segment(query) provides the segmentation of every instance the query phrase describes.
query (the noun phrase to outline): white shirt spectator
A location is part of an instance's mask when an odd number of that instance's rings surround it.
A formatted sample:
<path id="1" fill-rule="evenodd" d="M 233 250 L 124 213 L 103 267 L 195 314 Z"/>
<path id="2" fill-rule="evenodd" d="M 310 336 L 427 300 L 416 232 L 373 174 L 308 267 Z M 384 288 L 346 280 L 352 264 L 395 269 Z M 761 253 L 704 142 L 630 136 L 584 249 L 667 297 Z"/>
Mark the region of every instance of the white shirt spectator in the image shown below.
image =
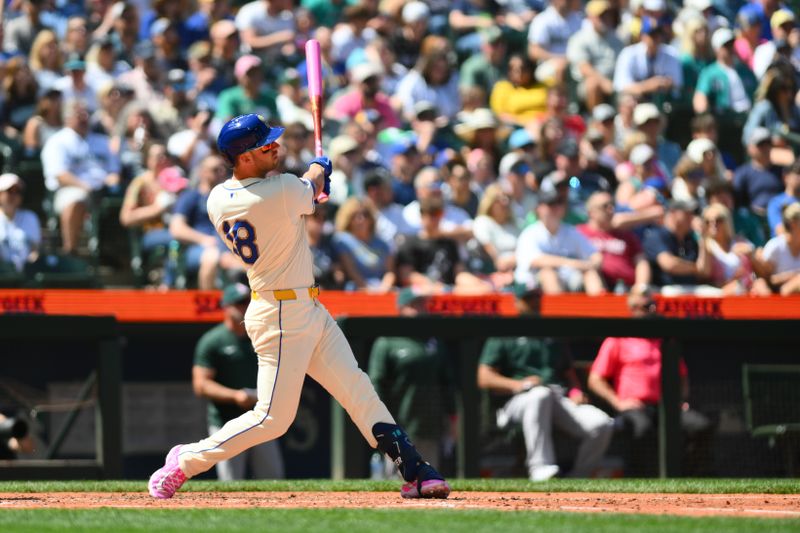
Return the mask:
<path id="1" fill-rule="evenodd" d="M 540 46 L 552 54 L 564 56 L 566 52 L 568 41 L 572 35 L 578 32 L 581 27 L 583 16 L 582 12 L 574 11 L 563 17 L 553 6 L 549 6 L 532 20 L 528 34 L 528 42 Z"/>
<path id="2" fill-rule="evenodd" d="M 170 136 L 167 143 L 167 152 L 172 156 L 180 159 L 188 147 L 194 142 L 197 137 L 197 133 L 190 129 L 185 129 L 177 132 Z M 189 164 L 189 169 L 197 168 L 202 160 L 211 153 L 211 149 L 207 141 L 202 141 L 195 144 Z"/>
<path id="3" fill-rule="evenodd" d="M 629 86 L 656 76 L 665 76 L 673 79 L 673 92 L 679 91 L 683 84 L 683 76 L 682 67 L 677 53 L 674 48 L 668 45 L 659 46 L 656 56 L 651 59 L 647 57 L 646 47 L 642 42 L 623 48 L 619 55 L 614 73 L 613 85 L 616 91 L 623 91 Z"/>
<path id="4" fill-rule="evenodd" d="M 390 244 L 390 247 L 395 248 L 394 244 L 395 238 L 399 235 L 411 234 L 415 231 L 408 226 L 403 215 L 403 206 L 399 204 L 393 203 L 378 212 L 378 216 L 376 222 L 376 233 L 379 238 Z"/>
<path id="5" fill-rule="evenodd" d="M 592 254 L 597 251 L 588 239 L 584 236 L 572 225 L 562 223 L 555 235 L 551 234 L 544 225 L 542 221 L 538 221 L 527 228 L 519 235 L 516 251 L 517 265 L 514 277 L 516 282 L 532 288 L 535 284 L 535 270 L 531 266 L 531 262 L 537 257 L 543 255 L 550 255 L 582 260 L 589 260 Z"/>
<path id="6" fill-rule="evenodd" d="M 438 87 L 430 86 L 419 72 L 412 69 L 401 81 L 398 86 L 396 95 L 402 104 L 404 116 L 414 116 L 414 104 L 423 101 L 427 101 L 433 103 L 435 107 L 444 117 L 453 118 L 461 109 L 461 103 L 458 88 L 458 75 L 453 72 L 447 84 Z"/>
<path id="7" fill-rule="evenodd" d="M 331 36 L 332 48 L 331 55 L 335 62 L 345 62 L 351 53 L 357 49 L 362 49 L 378 35 L 373 28 L 365 28 L 361 35 L 355 35 L 351 26 L 343 24 L 338 26 L 333 32 Z"/>
<path id="8" fill-rule="evenodd" d="M 442 219 L 439 227 L 446 232 L 452 231 L 458 228 L 470 228 L 472 225 L 472 220 L 466 211 L 456 206 L 449 204 L 445 204 Z M 407 205 L 403 208 L 403 216 L 409 233 L 416 234 L 422 229 L 422 225 L 419 201 L 415 200 Z"/>
<path id="9" fill-rule="evenodd" d="M 501 225 L 493 218 L 485 215 L 481 215 L 475 218 L 473 226 L 473 233 L 476 240 L 483 245 L 490 244 L 496 249 L 499 257 L 509 255 L 513 255 L 516 251 L 518 238 L 520 234 L 520 230 L 517 225 L 511 222 Z"/>
<path id="10" fill-rule="evenodd" d="M 18 271 L 22 271 L 32 248 L 37 248 L 41 241 L 41 228 L 39 220 L 35 213 L 26 209 L 18 209 L 12 221 L 8 219 L 4 212 L 0 211 L 0 261 L 6 261 L 14 264 Z"/>
<path id="11" fill-rule="evenodd" d="M 70 172 L 90 186 L 94 190 L 101 189 L 108 174 L 119 172 L 119 163 L 110 150 L 107 136 L 90 133 L 86 139 L 80 136 L 75 130 L 65 127 L 48 139 L 41 152 L 46 187 L 51 191 L 55 191 L 60 187 L 58 176 L 66 172 Z"/>
<path id="12" fill-rule="evenodd" d="M 294 14 L 289 10 L 285 10 L 281 12 L 276 16 L 271 16 L 267 10 L 267 3 L 262 0 L 256 0 L 242 6 L 237 13 L 235 20 L 235 24 L 238 31 L 253 30 L 257 36 L 265 36 L 279 31 L 296 30 Z M 277 56 L 280 50 L 269 50 L 270 55 Z M 244 42 L 241 47 L 245 49 L 249 48 Z"/>
<path id="13" fill-rule="evenodd" d="M 576 34 L 569 39 L 566 55 L 571 67 L 571 74 L 575 80 L 582 81 L 584 77 L 580 71 L 579 65 L 585 62 L 589 63 L 594 69 L 607 78 L 612 79 L 617 58 L 623 47 L 622 43 L 616 35 L 610 30 L 604 35 L 599 34 L 591 24 L 587 24 Z"/>
<path id="14" fill-rule="evenodd" d="M 763 251 L 764 259 L 773 265 L 774 269 L 774 274 L 779 274 L 791 271 L 800 272 L 800 256 L 793 256 L 790 251 L 785 236 L 779 235 L 769 240 L 765 246 Z"/>

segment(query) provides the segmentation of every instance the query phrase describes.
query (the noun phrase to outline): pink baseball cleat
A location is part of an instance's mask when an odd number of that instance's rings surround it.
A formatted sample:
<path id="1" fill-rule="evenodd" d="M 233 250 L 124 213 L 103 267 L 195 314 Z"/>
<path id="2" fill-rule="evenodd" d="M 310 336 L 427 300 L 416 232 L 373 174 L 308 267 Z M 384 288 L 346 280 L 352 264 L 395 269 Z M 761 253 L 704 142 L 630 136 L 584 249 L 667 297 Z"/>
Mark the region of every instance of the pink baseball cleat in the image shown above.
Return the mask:
<path id="1" fill-rule="evenodd" d="M 428 463 L 421 463 L 418 473 L 416 481 L 406 482 L 401 488 L 401 496 L 404 498 L 431 498 L 446 499 L 449 495 L 451 490 L 449 485 L 437 471 Z"/>
<path id="2" fill-rule="evenodd" d="M 179 466 L 178 457 L 180 451 L 181 445 L 175 445 L 166 456 L 165 465 L 150 476 L 148 485 L 150 495 L 155 498 L 160 499 L 170 499 L 180 488 L 187 479 L 185 475 L 181 470 Z"/>

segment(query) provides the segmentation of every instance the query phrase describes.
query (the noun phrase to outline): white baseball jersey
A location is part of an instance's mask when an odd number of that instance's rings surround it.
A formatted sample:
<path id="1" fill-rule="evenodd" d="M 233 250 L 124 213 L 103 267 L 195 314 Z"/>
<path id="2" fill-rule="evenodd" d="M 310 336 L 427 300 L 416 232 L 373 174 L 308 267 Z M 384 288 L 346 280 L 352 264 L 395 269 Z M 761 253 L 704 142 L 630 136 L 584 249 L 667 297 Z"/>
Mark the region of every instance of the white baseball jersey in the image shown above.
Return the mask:
<path id="1" fill-rule="evenodd" d="M 265 178 L 230 179 L 214 187 L 209 197 L 207 207 L 210 220 L 230 249 L 245 263 L 251 288 L 256 291 L 310 287 L 313 283 L 313 256 L 308 246 L 303 215 L 314 213 L 314 185 L 289 173 Z"/>

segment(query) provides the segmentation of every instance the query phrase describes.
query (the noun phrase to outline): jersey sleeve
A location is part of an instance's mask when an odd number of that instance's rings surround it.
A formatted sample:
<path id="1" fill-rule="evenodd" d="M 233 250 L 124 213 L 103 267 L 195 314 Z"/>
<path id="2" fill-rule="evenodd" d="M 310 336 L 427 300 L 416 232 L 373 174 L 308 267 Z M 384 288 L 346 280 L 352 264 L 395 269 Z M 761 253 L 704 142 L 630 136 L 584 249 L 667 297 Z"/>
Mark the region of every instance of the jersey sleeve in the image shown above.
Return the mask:
<path id="1" fill-rule="evenodd" d="M 606 379 L 613 379 L 618 371 L 619 353 L 619 338 L 609 337 L 602 343 L 597 356 L 591 367 L 590 372 L 597 374 Z"/>
<path id="2" fill-rule="evenodd" d="M 291 217 L 297 217 L 314 213 L 314 207 L 315 189 L 313 183 L 306 179 L 297 177 L 291 174 L 281 174 L 281 180 L 283 191 L 284 204 L 287 214 Z"/>
<path id="3" fill-rule="evenodd" d="M 486 365 L 496 369 L 498 369 L 502 366 L 502 362 L 504 358 L 504 352 L 502 339 L 497 338 L 488 338 L 484 345 L 479 360 L 479 364 Z"/>
<path id="4" fill-rule="evenodd" d="M 206 334 L 200 338 L 195 348 L 193 365 L 205 368 L 214 369 L 216 366 L 214 359 L 214 354 L 215 352 L 211 335 Z"/>

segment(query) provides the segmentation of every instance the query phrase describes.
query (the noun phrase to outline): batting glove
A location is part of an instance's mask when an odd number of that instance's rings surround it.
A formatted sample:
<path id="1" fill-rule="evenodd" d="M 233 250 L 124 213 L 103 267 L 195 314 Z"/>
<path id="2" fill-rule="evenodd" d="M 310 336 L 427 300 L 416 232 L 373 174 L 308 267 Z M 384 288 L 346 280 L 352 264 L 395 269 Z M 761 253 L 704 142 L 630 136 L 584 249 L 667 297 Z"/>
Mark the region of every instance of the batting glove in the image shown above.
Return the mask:
<path id="1" fill-rule="evenodd" d="M 323 168 L 327 185 L 327 179 L 331 177 L 332 171 L 332 165 L 331 161 L 328 157 L 323 155 L 315 158 L 309 163 L 309 168 L 314 164 L 318 164 Z"/>

